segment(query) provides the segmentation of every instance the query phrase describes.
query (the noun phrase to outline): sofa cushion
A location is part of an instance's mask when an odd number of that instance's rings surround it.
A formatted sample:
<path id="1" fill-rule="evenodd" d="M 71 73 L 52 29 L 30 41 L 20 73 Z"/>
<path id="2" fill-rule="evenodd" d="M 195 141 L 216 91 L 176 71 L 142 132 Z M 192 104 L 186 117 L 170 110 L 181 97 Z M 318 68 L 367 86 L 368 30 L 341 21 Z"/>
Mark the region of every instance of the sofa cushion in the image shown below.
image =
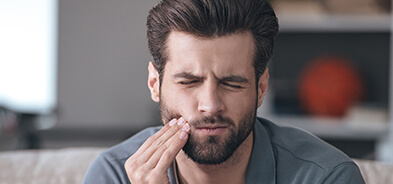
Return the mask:
<path id="1" fill-rule="evenodd" d="M 51 183 L 64 184 L 81 183 L 84 175 L 91 162 L 97 157 L 99 153 L 106 148 L 66 148 L 68 149 L 44 150 L 34 150 L 10 151 L 0 152 L 0 184 L 16 184 L 20 183 L 39 184 Z"/>
<path id="2" fill-rule="evenodd" d="M 359 166 L 360 169 L 364 179 L 365 179 L 366 183 L 373 184 L 388 184 L 393 183 L 393 165 L 377 161 L 369 160 L 364 160 L 354 159 L 355 163 Z"/>

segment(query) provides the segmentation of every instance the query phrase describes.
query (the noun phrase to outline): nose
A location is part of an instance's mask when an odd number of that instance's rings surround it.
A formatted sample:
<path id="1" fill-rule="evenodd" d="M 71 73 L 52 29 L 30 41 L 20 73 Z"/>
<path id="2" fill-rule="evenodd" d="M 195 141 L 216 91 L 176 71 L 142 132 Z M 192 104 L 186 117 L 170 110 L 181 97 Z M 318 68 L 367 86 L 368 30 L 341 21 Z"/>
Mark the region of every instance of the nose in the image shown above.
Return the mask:
<path id="1" fill-rule="evenodd" d="M 224 104 L 222 100 L 222 96 L 219 94 L 219 90 L 217 84 L 205 84 L 207 85 L 203 85 L 203 86 L 199 92 L 198 96 L 199 100 L 198 105 L 198 110 L 206 116 L 212 116 L 217 115 L 223 112 L 225 108 Z"/>

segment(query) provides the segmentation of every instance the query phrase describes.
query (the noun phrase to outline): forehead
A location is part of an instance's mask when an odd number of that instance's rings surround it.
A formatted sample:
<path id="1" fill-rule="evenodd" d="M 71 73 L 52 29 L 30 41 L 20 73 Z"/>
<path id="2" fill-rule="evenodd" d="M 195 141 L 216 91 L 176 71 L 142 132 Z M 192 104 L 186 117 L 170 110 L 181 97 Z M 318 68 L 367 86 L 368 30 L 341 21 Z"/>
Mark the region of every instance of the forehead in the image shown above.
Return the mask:
<path id="1" fill-rule="evenodd" d="M 219 37 L 197 37 L 193 35 L 181 32 L 172 31 L 169 35 L 167 42 L 167 49 L 168 59 L 165 67 L 165 71 L 198 73 L 202 75 L 209 73 L 214 73 L 215 75 L 240 74 L 250 73 L 254 76 L 254 69 L 253 65 L 254 55 L 254 42 L 252 34 L 249 32 L 242 32 Z"/>

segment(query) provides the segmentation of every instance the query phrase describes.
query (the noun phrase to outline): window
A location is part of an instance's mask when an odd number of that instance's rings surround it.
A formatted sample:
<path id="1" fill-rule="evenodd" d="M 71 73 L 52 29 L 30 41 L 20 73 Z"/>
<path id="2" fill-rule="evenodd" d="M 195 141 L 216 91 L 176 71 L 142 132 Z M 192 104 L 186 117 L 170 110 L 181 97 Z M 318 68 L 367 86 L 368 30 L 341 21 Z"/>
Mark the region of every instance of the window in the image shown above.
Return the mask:
<path id="1" fill-rule="evenodd" d="M 38 0 L 34 1 L 28 0 L 7 0 L 5 1 L 0 1 L 0 66 L 0 105 L 14 111 L 28 113 L 46 113 L 52 111 L 56 105 L 56 72 L 57 50 L 57 0 Z"/>

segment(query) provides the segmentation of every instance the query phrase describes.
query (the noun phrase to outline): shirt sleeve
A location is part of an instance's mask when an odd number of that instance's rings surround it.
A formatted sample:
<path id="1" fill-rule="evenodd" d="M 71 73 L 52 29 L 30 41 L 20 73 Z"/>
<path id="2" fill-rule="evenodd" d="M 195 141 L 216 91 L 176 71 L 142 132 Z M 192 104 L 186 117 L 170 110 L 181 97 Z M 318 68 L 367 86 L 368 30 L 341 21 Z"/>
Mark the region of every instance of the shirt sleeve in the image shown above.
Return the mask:
<path id="1" fill-rule="evenodd" d="M 89 167 L 84 177 L 83 184 L 109 184 L 107 183 L 116 184 L 121 184 L 130 183 L 128 179 L 124 169 L 123 165 L 119 160 L 118 162 L 107 159 L 104 154 L 100 154 L 93 162 Z"/>
<path id="2" fill-rule="evenodd" d="M 323 183 L 326 184 L 364 184 L 365 182 L 358 167 L 355 163 L 351 162 L 345 162 L 333 168 L 329 173 L 325 179 Z"/>

